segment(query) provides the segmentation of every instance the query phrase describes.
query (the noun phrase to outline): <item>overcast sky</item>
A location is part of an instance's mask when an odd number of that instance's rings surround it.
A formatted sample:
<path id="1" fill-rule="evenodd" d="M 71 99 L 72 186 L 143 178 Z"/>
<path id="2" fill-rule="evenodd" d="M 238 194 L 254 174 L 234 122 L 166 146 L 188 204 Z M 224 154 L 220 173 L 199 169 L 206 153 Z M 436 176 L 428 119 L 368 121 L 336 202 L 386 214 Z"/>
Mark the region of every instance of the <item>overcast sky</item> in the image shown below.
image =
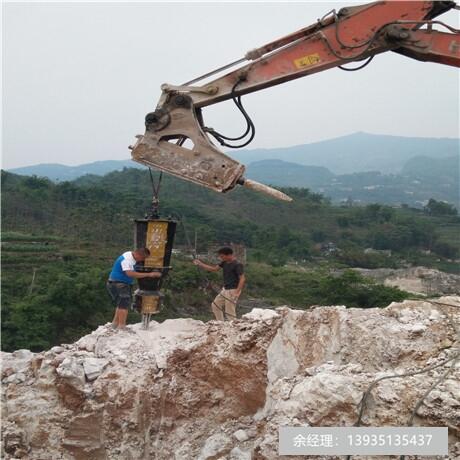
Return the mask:
<path id="1" fill-rule="evenodd" d="M 128 147 L 136 134 L 144 132 L 144 115 L 155 108 L 162 83 L 180 84 L 194 77 L 241 57 L 249 50 L 313 23 L 331 9 L 352 5 L 350 1 L 338 2 L 276 3 L 100 3 L 3 3 L 3 107 L 2 168 L 10 168 L 41 163 L 58 163 L 72 165 L 101 160 L 130 158 Z M 336 137 L 359 131 L 406 136 L 435 137 L 459 137 L 459 72 L 456 68 L 430 63 L 421 63 L 390 52 L 376 57 L 368 67 L 356 73 L 333 69 L 246 96 L 243 100 L 257 127 L 256 138 L 249 148 L 298 145 Z M 222 103 L 206 109 L 204 113 L 207 125 L 230 135 L 237 135 L 244 125 L 231 103 Z M 458 12 L 452 11 L 441 17 L 452 26 L 459 28 Z"/>

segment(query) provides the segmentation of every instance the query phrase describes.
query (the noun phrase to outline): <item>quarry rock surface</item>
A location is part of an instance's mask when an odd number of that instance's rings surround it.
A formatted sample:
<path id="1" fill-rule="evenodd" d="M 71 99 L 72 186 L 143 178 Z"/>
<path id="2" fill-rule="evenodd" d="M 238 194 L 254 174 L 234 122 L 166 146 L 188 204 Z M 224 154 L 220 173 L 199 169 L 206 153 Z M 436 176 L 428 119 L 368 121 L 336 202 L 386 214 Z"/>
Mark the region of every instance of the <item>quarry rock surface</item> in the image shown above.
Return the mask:
<path id="1" fill-rule="evenodd" d="M 431 366 L 427 373 L 383 380 L 376 385 L 370 395 L 361 422 L 361 426 L 405 426 L 418 400 L 449 368 L 449 373 L 424 400 L 414 419 L 414 426 L 449 426 L 449 456 L 424 458 L 460 459 L 460 360 L 453 359 L 459 351 L 460 296 L 446 296 L 441 298 L 393 303 L 385 308 L 358 309 L 341 306 L 323 306 L 303 311 L 282 307 L 273 310 L 255 309 L 241 318 L 230 322 L 203 322 L 190 319 L 167 320 L 162 323 L 152 322 L 149 330 L 142 330 L 140 324 L 129 326 L 126 331 L 114 331 L 108 323 L 74 343 L 39 353 L 22 350 L 2 354 L 2 458 L 85 460 L 125 459 L 130 460 L 151 459 L 262 460 L 283 458 L 278 455 L 278 426 L 352 426 L 356 423 L 363 393 L 375 379 L 392 374 L 401 374 Z M 340 459 L 335 456 L 289 457 L 285 459 Z"/>

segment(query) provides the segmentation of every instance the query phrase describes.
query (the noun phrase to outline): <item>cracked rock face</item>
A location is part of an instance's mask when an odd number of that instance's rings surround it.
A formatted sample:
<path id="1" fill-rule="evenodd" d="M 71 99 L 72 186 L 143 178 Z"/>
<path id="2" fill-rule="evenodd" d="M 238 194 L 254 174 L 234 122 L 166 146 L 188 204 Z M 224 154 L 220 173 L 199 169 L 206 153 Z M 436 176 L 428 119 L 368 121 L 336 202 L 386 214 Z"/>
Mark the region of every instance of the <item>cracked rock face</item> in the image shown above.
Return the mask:
<path id="1" fill-rule="evenodd" d="M 440 306 L 424 301 L 407 301 L 379 309 L 348 309 L 342 306 L 319 307 L 306 311 L 279 308 L 275 311 L 256 309 L 236 321 L 203 323 L 192 319 L 168 320 L 160 324 L 153 321 L 148 332 L 135 325 L 126 331 L 115 332 L 107 324 L 74 343 L 36 354 L 25 350 L 2 354 L 2 459 L 142 459 L 261 460 L 278 458 L 278 426 L 351 426 L 356 422 L 362 394 L 374 380 L 385 375 L 400 374 L 442 362 L 458 353 L 459 343 L 453 327 L 460 322 L 460 296 L 435 299 L 454 306 Z M 452 365 L 451 373 L 428 396 L 417 412 L 414 426 L 449 426 L 449 459 L 460 458 L 460 361 L 453 361 L 424 374 L 384 380 L 377 384 L 368 399 L 362 422 L 363 426 L 405 426 L 416 403 L 428 388 Z"/>

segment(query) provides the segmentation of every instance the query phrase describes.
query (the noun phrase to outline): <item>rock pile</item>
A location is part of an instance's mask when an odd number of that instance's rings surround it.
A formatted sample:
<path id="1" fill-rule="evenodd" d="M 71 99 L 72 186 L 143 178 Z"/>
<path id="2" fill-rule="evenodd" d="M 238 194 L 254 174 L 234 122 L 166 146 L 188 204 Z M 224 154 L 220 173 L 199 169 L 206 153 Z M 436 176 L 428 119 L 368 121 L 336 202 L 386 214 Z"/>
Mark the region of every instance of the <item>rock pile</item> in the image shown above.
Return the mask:
<path id="1" fill-rule="evenodd" d="M 203 323 L 192 319 L 179 319 L 151 324 L 150 330 L 144 332 L 138 324 L 123 332 L 115 332 L 106 324 L 73 344 L 66 344 L 38 354 L 23 350 L 2 354 L 2 459 L 90 459 L 261 460 L 278 458 L 278 429 L 279 425 L 352 426 L 357 420 L 359 403 L 364 392 L 375 379 L 385 375 L 402 373 L 442 362 L 458 353 L 459 343 L 454 327 L 460 321 L 460 296 L 436 299 L 450 307 L 422 301 L 407 301 L 379 309 L 348 309 L 342 306 L 318 307 L 305 311 L 281 307 L 274 310 L 254 310 L 236 321 Z M 450 365 L 453 371 L 430 394 L 418 410 L 414 425 L 449 426 L 449 459 L 460 458 L 460 362 L 451 362 L 422 375 L 384 380 L 376 385 L 368 401 L 362 421 L 363 426 L 405 426 L 418 399 Z"/>
<path id="2" fill-rule="evenodd" d="M 416 267 L 397 269 L 382 268 L 374 269 L 364 269 L 358 268 L 353 269 L 364 276 L 370 277 L 387 286 L 396 287 L 402 290 L 413 293 L 431 296 L 438 295 L 460 295 L 460 275 L 453 274 L 444 272 L 434 269 L 420 266 Z"/>

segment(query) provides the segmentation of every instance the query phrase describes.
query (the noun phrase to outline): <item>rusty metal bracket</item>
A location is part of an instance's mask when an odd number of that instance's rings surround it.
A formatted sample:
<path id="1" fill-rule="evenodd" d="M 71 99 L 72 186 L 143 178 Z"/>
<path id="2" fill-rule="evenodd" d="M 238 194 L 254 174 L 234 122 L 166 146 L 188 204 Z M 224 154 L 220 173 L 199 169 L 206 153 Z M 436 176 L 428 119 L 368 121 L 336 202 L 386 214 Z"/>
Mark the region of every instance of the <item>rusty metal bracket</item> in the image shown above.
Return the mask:
<path id="1" fill-rule="evenodd" d="M 191 98 L 183 94 L 173 94 L 162 107 L 146 116 L 146 131 L 144 136 L 138 136 L 138 140 L 132 149 L 132 160 L 164 171 L 168 173 L 220 192 L 231 190 L 243 176 L 245 167 L 236 161 L 219 151 L 217 147 L 213 145 L 202 129 L 196 115 Z M 188 140 L 192 142 L 192 147 L 180 145 Z"/>

